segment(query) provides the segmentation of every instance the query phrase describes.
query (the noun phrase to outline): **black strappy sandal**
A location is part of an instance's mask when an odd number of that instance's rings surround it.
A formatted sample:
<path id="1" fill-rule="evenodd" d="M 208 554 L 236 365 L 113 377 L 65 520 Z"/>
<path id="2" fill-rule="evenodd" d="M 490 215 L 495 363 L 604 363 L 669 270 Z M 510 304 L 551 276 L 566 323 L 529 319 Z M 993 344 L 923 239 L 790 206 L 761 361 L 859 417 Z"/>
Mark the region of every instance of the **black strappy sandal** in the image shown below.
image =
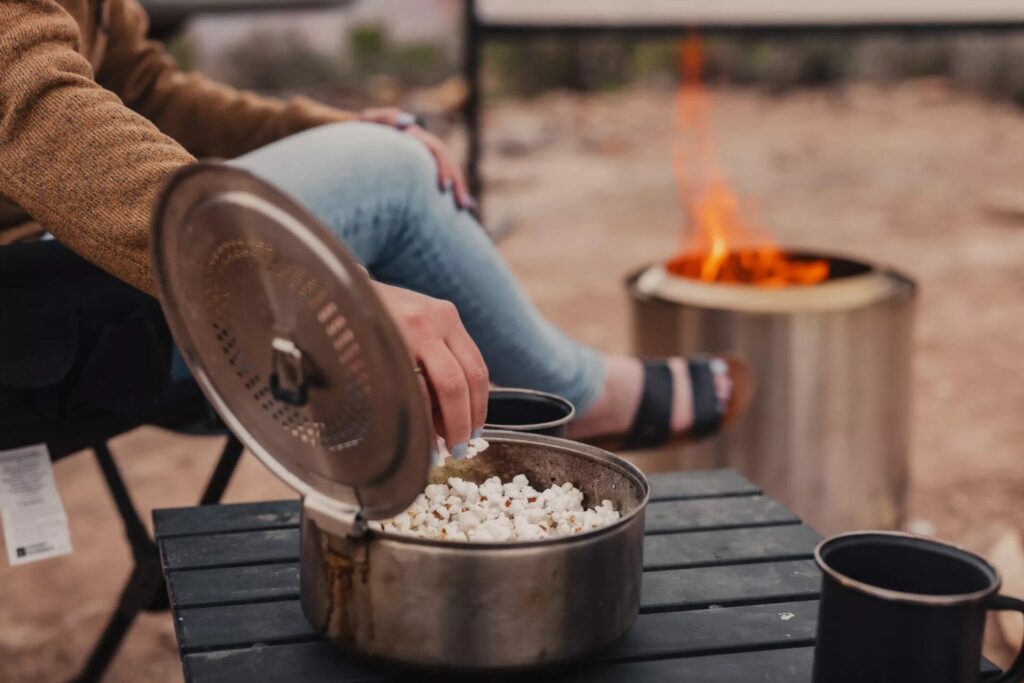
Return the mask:
<path id="1" fill-rule="evenodd" d="M 644 379 L 640 402 L 630 430 L 624 437 L 601 437 L 585 440 L 610 450 L 624 451 L 654 448 L 672 443 L 697 441 L 717 433 L 744 411 L 753 393 L 752 377 L 748 365 L 739 358 L 729 355 L 717 355 L 686 360 L 691 384 L 694 419 L 689 429 L 676 435 L 671 432 L 671 424 L 674 390 L 672 372 L 665 360 L 648 360 L 644 362 Z M 730 395 L 724 404 L 718 400 L 715 384 L 715 372 L 726 371 L 732 383 Z M 720 371 L 715 366 L 718 362 L 725 365 Z"/>

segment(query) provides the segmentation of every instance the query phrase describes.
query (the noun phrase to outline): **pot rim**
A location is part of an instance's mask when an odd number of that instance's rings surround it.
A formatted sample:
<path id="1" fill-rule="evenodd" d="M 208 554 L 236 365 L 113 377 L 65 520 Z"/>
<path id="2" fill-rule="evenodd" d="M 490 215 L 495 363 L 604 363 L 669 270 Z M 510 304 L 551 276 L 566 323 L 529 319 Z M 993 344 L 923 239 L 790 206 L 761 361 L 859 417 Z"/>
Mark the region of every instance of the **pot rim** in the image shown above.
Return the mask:
<path id="1" fill-rule="evenodd" d="M 907 604 L 944 607 L 981 601 L 998 592 L 1002 584 L 1001 573 L 985 558 L 958 545 L 933 538 L 901 531 L 866 530 L 842 533 L 821 540 L 814 549 L 814 559 L 818 567 L 841 586 L 878 599 Z M 832 547 L 846 543 L 873 538 L 882 543 L 895 545 L 900 543 L 956 557 L 973 565 L 988 575 L 990 585 L 976 591 L 954 594 L 938 594 L 916 593 L 885 588 L 849 576 L 830 565 L 825 555 Z"/>
<path id="2" fill-rule="evenodd" d="M 524 541 L 488 542 L 457 541 L 429 539 L 388 533 L 368 528 L 365 533 L 369 539 L 424 546 L 461 552 L 466 550 L 515 551 L 553 547 L 584 542 L 613 532 L 629 524 L 638 516 L 643 514 L 650 500 L 651 488 L 646 475 L 634 464 L 615 454 L 588 444 L 552 436 L 500 430 L 484 430 L 483 437 L 490 442 L 553 445 L 597 461 L 616 469 L 622 474 L 634 480 L 643 494 L 637 506 L 629 513 L 621 516 L 619 520 L 607 526 L 555 539 Z"/>
<path id="3" fill-rule="evenodd" d="M 485 431 L 504 431 L 519 432 L 554 428 L 567 424 L 575 418 L 576 410 L 573 403 L 560 395 L 531 389 L 511 387 L 495 387 L 490 390 L 489 397 L 520 397 L 528 397 L 539 398 L 568 409 L 567 414 L 562 417 L 544 422 L 518 425 L 511 425 L 485 421 Z"/>

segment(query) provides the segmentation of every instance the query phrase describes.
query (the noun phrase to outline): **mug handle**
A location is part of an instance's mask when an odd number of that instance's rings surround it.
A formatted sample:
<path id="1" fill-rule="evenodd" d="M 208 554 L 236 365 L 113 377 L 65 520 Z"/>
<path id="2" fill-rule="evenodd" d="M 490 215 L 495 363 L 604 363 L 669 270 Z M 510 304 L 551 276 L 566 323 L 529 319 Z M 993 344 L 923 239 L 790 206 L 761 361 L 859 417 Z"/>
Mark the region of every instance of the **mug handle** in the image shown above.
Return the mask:
<path id="1" fill-rule="evenodd" d="M 984 683 L 1019 683 L 1024 680 L 1024 645 L 1012 664 L 1006 671 L 996 677 L 986 678 Z M 1019 611 L 1024 617 L 1024 600 L 1001 595 L 996 595 L 988 601 L 987 609 L 998 611 Z"/>

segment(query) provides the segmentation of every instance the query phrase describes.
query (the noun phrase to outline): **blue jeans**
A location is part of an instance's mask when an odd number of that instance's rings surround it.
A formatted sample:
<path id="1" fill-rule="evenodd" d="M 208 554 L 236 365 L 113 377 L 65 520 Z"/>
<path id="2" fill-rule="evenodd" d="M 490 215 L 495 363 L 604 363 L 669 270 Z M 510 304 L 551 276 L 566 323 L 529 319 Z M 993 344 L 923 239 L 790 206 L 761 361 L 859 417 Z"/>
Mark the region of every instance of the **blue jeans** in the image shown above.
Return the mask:
<path id="1" fill-rule="evenodd" d="M 483 229 L 468 212 L 457 209 L 451 193 L 438 190 L 436 165 L 423 144 L 386 126 L 356 121 L 319 127 L 292 136 L 228 162 L 273 183 L 310 209 L 349 249 L 376 280 L 454 303 L 466 328 L 478 346 L 488 366 L 492 382 L 502 386 L 530 388 L 558 394 L 572 401 L 582 415 L 599 395 L 604 383 L 604 365 L 600 353 L 575 341 L 545 319 L 535 309 Z M 179 373 L 183 366 L 179 357 L 175 359 Z"/>

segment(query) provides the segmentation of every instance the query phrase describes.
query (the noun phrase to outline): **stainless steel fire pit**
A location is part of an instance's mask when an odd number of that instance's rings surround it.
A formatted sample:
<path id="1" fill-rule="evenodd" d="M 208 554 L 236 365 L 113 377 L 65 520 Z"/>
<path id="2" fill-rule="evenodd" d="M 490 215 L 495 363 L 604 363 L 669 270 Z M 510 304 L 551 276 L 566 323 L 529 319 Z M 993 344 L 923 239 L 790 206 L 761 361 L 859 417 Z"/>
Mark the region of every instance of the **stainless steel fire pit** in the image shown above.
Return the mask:
<path id="1" fill-rule="evenodd" d="M 500 432 L 485 433 L 492 445 L 484 454 L 441 470 L 430 469 L 434 440 L 425 395 L 409 352 L 364 272 L 322 225 L 286 196 L 247 173 L 223 166 L 195 165 L 177 173 L 161 198 L 154 230 L 154 266 L 167 320 L 196 380 L 228 426 L 271 471 L 302 495 L 301 602 L 311 624 L 328 639 L 359 653 L 402 665 L 489 672 L 545 666 L 594 654 L 623 635 L 639 612 L 644 513 L 650 489 L 641 471 L 609 452 L 553 437 Z M 391 517 L 406 510 L 430 480 L 454 475 L 477 482 L 495 474 L 506 480 L 523 473 L 540 489 L 572 481 L 590 507 L 610 499 L 622 516 L 609 526 L 553 540 L 501 544 L 433 541 L 372 531 L 365 522 Z"/>
<path id="2" fill-rule="evenodd" d="M 658 264 L 631 275 L 626 282 L 632 301 L 634 346 L 639 354 L 651 356 L 737 350 L 751 362 L 759 388 L 747 414 L 731 429 L 711 441 L 688 450 L 677 465 L 737 468 L 820 530 L 828 533 L 857 528 L 893 528 L 903 517 L 908 465 L 912 331 L 916 285 L 898 272 L 843 258 L 828 256 L 830 277 L 820 284 L 779 288 L 710 283 L 673 275 Z"/>

